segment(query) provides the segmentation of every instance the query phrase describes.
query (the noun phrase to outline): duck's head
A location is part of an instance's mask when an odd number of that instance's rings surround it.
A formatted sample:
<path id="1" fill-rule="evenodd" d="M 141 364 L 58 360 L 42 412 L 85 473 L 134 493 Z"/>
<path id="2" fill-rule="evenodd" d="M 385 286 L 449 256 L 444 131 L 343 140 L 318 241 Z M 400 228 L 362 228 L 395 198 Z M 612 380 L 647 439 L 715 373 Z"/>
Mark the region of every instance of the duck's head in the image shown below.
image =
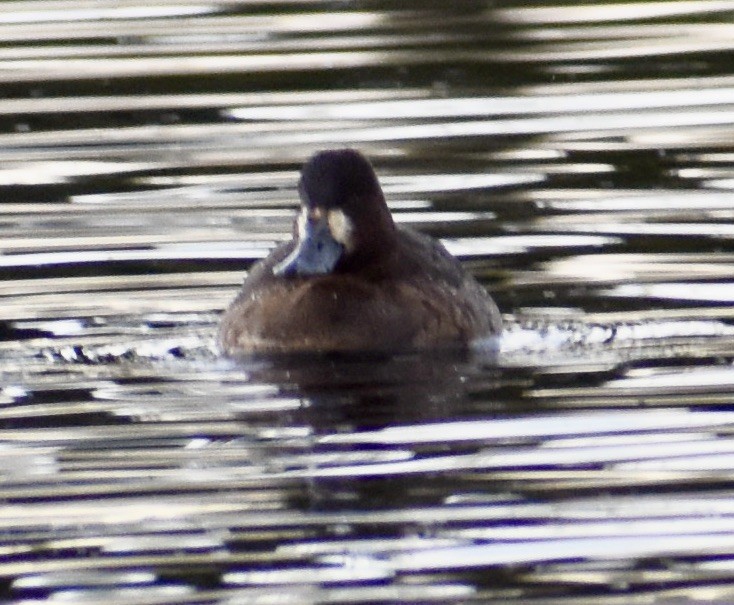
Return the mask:
<path id="1" fill-rule="evenodd" d="M 296 221 L 294 250 L 272 269 L 274 274 L 284 276 L 301 276 L 316 275 L 348 270 L 359 263 L 367 263 L 386 253 L 394 243 L 395 227 L 373 168 L 363 154 L 351 149 L 318 152 L 310 158 L 302 168 L 299 187 L 301 210 Z"/>

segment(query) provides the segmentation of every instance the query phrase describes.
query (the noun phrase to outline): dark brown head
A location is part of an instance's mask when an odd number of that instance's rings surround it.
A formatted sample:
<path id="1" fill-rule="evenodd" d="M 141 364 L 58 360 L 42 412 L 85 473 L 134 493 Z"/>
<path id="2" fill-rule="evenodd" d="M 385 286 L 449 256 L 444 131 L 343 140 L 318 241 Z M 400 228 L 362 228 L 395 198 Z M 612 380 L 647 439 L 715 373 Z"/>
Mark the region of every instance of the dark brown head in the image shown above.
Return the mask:
<path id="1" fill-rule="evenodd" d="M 302 168 L 299 190 L 302 208 L 296 223 L 296 244 L 292 253 L 274 268 L 274 273 L 281 275 L 311 275 L 345 271 L 358 264 L 370 262 L 391 249 L 395 240 L 395 227 L 373 168 L 363 155 L 352 149 L 321 151 L 311 157 Z"/>

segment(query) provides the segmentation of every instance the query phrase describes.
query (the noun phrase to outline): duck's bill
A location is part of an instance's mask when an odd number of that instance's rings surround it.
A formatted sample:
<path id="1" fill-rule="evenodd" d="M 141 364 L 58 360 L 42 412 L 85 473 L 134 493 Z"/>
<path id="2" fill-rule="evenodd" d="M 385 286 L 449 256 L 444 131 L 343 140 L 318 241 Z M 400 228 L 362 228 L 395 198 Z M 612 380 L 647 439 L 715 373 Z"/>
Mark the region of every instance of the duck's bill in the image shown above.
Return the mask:
<path id="1" fill-rule="evenodd" d="M 332 235 L 326 219 L 315 220 L 304 217 L 299 217 L 298 239 L 294 250 L 282 261 L 273 268 L 273 274 L 284 276 L 301 276 L 325 274 L 332 271 L 343 254 L 344 249 L 343 245 L 336 241 Z"/>

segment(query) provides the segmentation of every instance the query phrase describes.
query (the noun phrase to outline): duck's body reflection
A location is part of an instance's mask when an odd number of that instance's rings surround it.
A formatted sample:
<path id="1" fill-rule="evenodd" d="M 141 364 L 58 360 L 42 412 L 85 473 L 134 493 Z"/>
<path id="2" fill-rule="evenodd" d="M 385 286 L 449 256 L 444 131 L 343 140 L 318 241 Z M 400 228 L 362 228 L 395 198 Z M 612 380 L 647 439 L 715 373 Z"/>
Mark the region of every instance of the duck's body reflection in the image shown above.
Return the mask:
<path id="1" fill-rule="evenodd" d="M 455 417 L 457 404 L 465 398 L 470 375 L 481 365 L 485 381 L 491 375 L 486 368 L 496 363 L 496 350 L 488 347 L 480 352 L 461 350 L 441 350 L 399 354 L 305 354 L 244 356 L 237 358 L 236 363 L 246 370 L 253 381 L 274 384 L 282 394 L 300 398 L 305 404 L 296 414 L 316 432 L 353 431 L 392 425 L 442 421 Z M 287 422 L 295 421 L 291 411 Z"/>

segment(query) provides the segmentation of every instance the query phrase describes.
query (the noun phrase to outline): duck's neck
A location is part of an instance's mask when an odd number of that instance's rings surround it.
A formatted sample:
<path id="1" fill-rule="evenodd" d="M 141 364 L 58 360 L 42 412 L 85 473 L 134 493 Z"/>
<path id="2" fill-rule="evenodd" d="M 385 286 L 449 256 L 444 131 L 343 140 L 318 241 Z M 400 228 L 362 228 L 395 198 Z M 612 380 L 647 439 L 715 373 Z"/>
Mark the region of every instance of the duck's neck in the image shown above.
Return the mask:
<path id="1" fill-rule="evenodd" d="M 338 267 L 343 272 L 360 271 L 371 271 L 377 266 L 387 263 L 392 257 L 398 241 L 398 233 L 397 228 L 387 207 L 384 203 L 379 206 L 378 211 L 373 210 L 370 214 L 359 218 L 359 223 L 356 228 L 357 238 L 355 249 L 341 260 Z"/>

